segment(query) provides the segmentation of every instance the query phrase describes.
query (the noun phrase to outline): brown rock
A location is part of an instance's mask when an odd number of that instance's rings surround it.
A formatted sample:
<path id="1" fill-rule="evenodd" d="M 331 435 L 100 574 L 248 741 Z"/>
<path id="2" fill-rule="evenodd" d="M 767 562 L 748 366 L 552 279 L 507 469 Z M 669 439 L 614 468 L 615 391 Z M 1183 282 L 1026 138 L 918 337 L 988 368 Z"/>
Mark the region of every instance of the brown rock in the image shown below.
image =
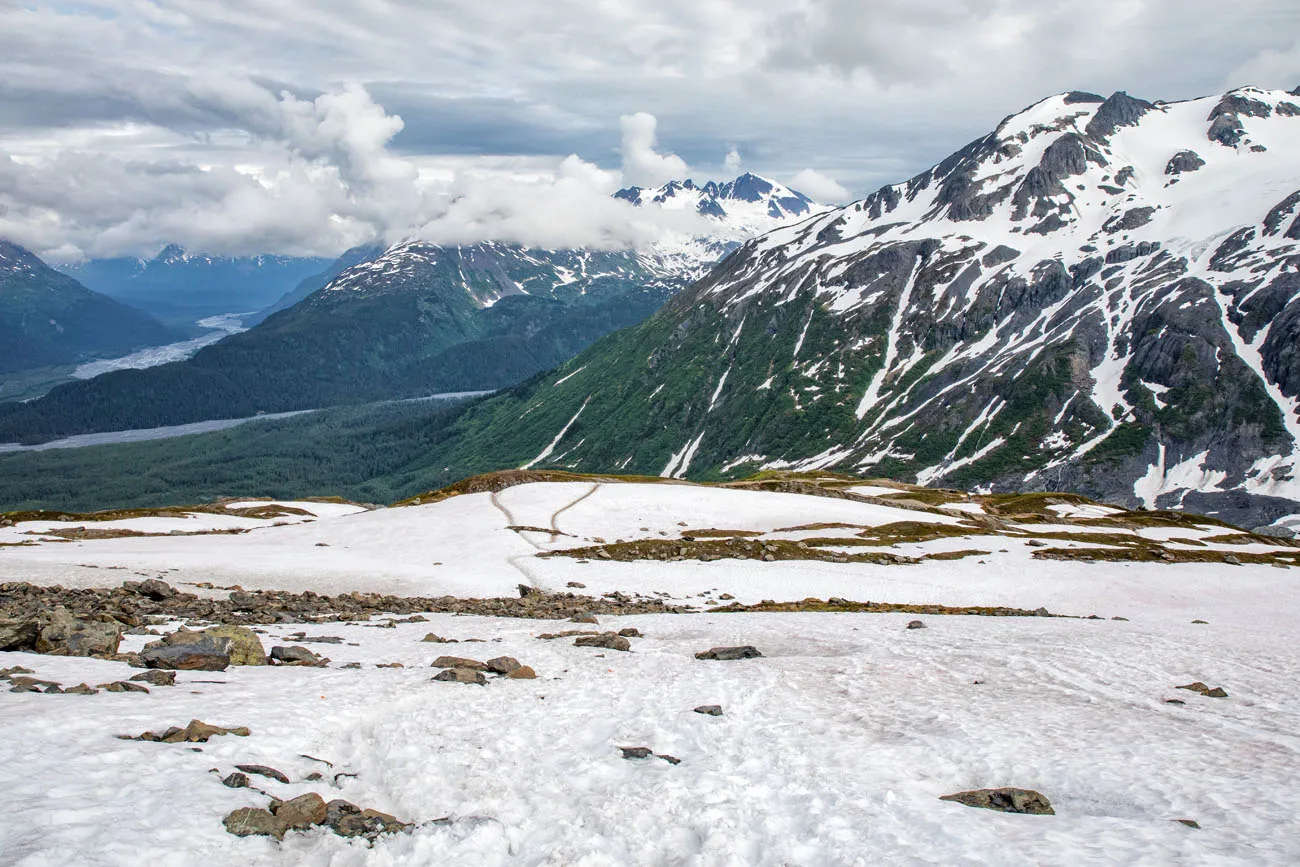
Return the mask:
<path id="1" fill-rule="evenodd" d="M 449 669 L 457 668 L 478 671 L 484 671 L 488 670 L 488 665 L 482 662 L 470 659 L 448 656 L 440 656 L 433 662 L 431 667 Z"/>
<path id="2" fill-rule="evenodd" d="M 486 685 L 487 679 L 481 671 L 464 668 L 447 668 L 431 679 L 435 681 L 468 684 Z"/>
<path id="3" fill-rule="evenodd" d="M 965 791 L 939 797 L 940 800 L 953 801 L 971 807 L 987 809 L 1004 812 L 1040 815 L 1054 815 L 1055 812 L 1046 796 L 1033 790 L 1008 787 L 1000 788 Z"/>
<path id="4" fill-rule="evenodd" d="M 166 670 L 154 669 L 133 676 L 128 679 L 132 681 L 145 682 L 155 686 L 175 686 L 175 672 Z"/>
<path id="5" fill-rule="evenodd" d="M 577 637 L 573 646 L 586 647 L 593 647 L 628 652 L 631 646 L 628 639 L 613 632 L 606 632 L 598 635 Z"/>
<path id="6" fill-rule="evenodd" d="M 224 824 L 227 832 L 241 837 L 258 835 L 274 837 L 281 841 L 289 828 L 288 824 L 265 809 L 244 807 L 237 809 L 225 817 Z"/>
<path id="7" fill-rule="evenodd" d="M 510 671 L 506 676 L 511 679 L 535 679 L 537 675 L 533 668 L 522 664 L 520 667 Z"/>
<path id="8" fill-rule="evenodd" d="M 323 798 L 315 793 L 308 793 L 281 803 L 272 807 L 273 814 L 294 829 L 303 829 L 324 823 L 327 817 L 327 805 Z"/>
<path id="9" fill-rule="evenodd" d="M 183 629 L 145 646 L 140 656 L 147 667 L 156 669 L 220 671 L 230 666 L 231 639 Z"/>
<path id="10" fill-rule="evenodd" d="M 271 767 L 257 764 L 238 764 L 235 768 L 246 773 L 263 776 L 277 781 L 286 784 L 290 782 L 287 776 L 281 772 Z"/>
<path id="11" fill-rule="evenodd" d="M 753 646 L 720 647 L 716 647 L 709 650 L 696 653 L 694 658 L 702 660 L 737 660 L 763 657 L 762 653 Z"/>

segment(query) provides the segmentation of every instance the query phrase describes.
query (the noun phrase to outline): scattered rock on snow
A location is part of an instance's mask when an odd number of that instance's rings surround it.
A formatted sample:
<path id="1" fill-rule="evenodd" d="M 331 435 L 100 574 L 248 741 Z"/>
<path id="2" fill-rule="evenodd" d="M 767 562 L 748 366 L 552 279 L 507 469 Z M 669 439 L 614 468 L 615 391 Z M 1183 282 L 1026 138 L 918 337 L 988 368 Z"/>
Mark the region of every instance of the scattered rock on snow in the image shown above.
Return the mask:
<path id="1" fill-rule="evenodd" d="M 35 641 L 34 648 L 37 653 L 52 655 L 80 657 L 111 655 L 116 653 L 122 637 L 122 624 L 110 618 L 99 620 L 85 619 L 73 616 L 66 608 L 60 607 L 55 609 L 41 627 Z"/>
<path id="2" fill-rule="evenodd" d="M 225 816 L 224 825 L 228 832 L 237 836 L 271 836 L 281 841 L 289 827 L 285 821 L 278 818 L 266 809 L 246 807 L 237 809 Z"/>
<path id="3" fill-rule="evenodd" d="M 1213 697 L 1217 698 L 1229 696 L 1220 686 L 1212 688 L 1201 682 L 1197 681 L 1189 684 L 1179 686 L 1175 688 L 1192 691 L 1208 697 Z"/>
<path id="4" fill-rule="evenodd" d="M 654 754 L 649 747 L 619 747 L 622 754 L 622 758 L 627 759 L 643 759 L 648 758 Z"/>
<path id="5" fill-rule="evenodd" d="M 598 624 L 598 620 L 595 615 L 585 612 L 579 612 L 569 618 L 569 622 L 588 624 Z"/>
<path id="6" fill-rule="evenodd" d="M 715 716 L 723 716 L 723 711 L 720 705 L 703 705 L 698 707 L 694 708 L 694 712 L 699 714 Z"/>
<path id="7" fill-rule="evenodd" d="M 1040 815 L 1055 815 L 1047 797 L 1036 791 L 1011 787 L 967 791 L 941 796 L 939 800 L 952 801 L 971 807 L 994 810 L 1004 812 Z"/>
<path id="8" fill-rule="evenodd" d="M 476 671 L 484 671 L 488 670 L 488 664 L 483 662 L 467 658 L 463 658 L 443 655 L 437 658 L 431 665 L 431 667 L 448 669 L 457 668 L 468 669 Z"/>
<path id="9" fill-rule="evenodd" d="M 248 776 L 241 772 L 233 772 L 221 780 L 222 784 L 229 788 L 248 788 L 251 784 Z"/>
<path id="10" fill-rule="evenodd" d="M 908 630 L 924 629 L 927 628 L 923 621 L 917 620 L 912 620 L 907 623 L 906 628 Z"/>
<path id="11" fill-rule="evenodd" d="M 327 818 L 327 805 L 322 797 L 315 793 L 308 793 L 286 801 L 272 805 L 272 814 L 293 829 L 305 829 L 314 825 L 322 824 Z"/>
<path id="12" fill-rule="evenodd" d="M 211 737 L 227 735 L 246 737 L 250 735 L 250 730 L 246 727 L 225 728 L 208 724 L 193 718 L 185 728 L 173 726 L 161 733 L 145 732 L 136 737 L 119 736 L 123 739 L 170 743 L 191 742 L 206 742 Z"/>
<path id="13" fill-rule="evenodd" d="M 488 660 L 485 664 L 486 670 L 496 673 L 506 675 L 522 667 L 520 663 L 512 657 L 503 656 Z"/>
<path id="14" fill-rule="evenodd" d="M 175 686 L 175 671 L 156 669 L 150 670 L 130 677 L 129 680 L 139 682 L 144 682 L 156 686 Z"/>
<path id="15" fill-rule="evenodd" d="M 225 670 L 230 664 L 231 639 L 183 629 L 145 646 L 140 655 L 146 667 L 162 669 L 217 671 Z"/>
<path id="16" fill-rule="evenodd" d="M 509 672 L 506 676 L 511 679 L 534 679 L 538 676 L 533 668 L 522 664 L 520 667 Z"/>
<path id="17" fill-rule="evenodd" d="M 274 664 L 319 667 L 323 667 L 330 661 L 303 647 L 297 646 L 274 646 L 271 651 L 270 658 Z"/>
<path id="18" fill-rule="evenodd" d="M 257 634 L 247 627 L 228 625 L 220 625 L 205 629 L 202 634 L 230 639 L 229 659 L 231 665 L 246 665 L 259 666 L 268 664 L 266 652 Z"/>
<path id="19" fill-rule="evenodd" d="M 437 634 L 430 632 L 422 639 L 422 642 L 433 643 L 459 643 L 454 639 L 447 639 L 437 635 Z"/>
<path id="20" fill-rule="evenodd" d="M 723 647 L 714 647 L 709 650 L 696 653 L 694 658 L 702 660 L 737 660 L 763 657 L 762 653 L 753 646 L 747 645 L 745 646 Z"/>
<path id="21" fill-rule="evenodd" d="M 1178 819 L 1173 820 L 1190 828 L 1199 829 L 1201 827 L 1197 821 L 1185 818 L 1178 818 Z"/>
<path id="22" fill-rule="evenodd" d="M 640 638 L 645 636 L 635 627 L 626 627 L 618 631 L 618 635 L 629 638 Z"/>
<path id="23" fill-rule="evenodd" d="M 486 685 L 487 680 L 482 671 L 465 668 L 447 668 L 432 678 L 433 681 L 469 684 Z"/>
<path id="24" fill-rule="evenodd" d="M 631 649 L 631 645 L 627 638 L 612 632 L 607 632 L 596 635 L 582 636 L 575 639 L 574 646 L 601 648 L 627 652 Z"/>
<path id="25" fill-rule="evenodd" d="M 97 688 L 108 692 L 117 693 L 132 692 L 149 693 L 148 689 L 140 684 L 127 681 L 117 681 L 113 682 L 97 684 Z"/>
<path id="26" fill-rule="evenodd" d="M 258 764 L 238 764 L 235 768 L 248 774 L 260 775 L 277 781 L 286 784 L 290 782 L 287 776 L 281 772 L 271 767 Z"/>

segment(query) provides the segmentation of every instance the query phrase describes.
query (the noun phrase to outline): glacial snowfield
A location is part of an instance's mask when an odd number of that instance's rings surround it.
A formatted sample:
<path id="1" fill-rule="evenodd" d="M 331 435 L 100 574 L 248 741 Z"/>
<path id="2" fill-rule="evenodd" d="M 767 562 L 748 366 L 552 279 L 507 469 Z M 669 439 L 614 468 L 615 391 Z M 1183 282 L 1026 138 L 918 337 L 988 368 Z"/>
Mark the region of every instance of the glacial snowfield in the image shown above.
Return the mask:
<path id="1" fill-rule="evenodd" d="M 1064 498 L 1009 513 L 1006 499 L 949 497 L 922 503 L 916 490 L 882 484 L 837 486 L 859 499 L 691 485 L 578 481 L 533 483 L 385 510 L 309 501 L 255 517 L 261 501 L 111 520 L 21 521 L 0 529 L 0 580 L 93 587 L 158 576 L 182 591 L 223 596 L 222 587 L 473 597 L 516 596 L 519 583 L 554 592 L 660 594 L 695 613 L 600 617 L 600 625 L 431 613 L 425 622 L 279 623 L 260 627 L 264 645 L 296 643 L 293 632 L 340 637 L 343 643 L 308 645 L 331 660 L 328 667 L 232 667 L 223 672 L 178 672 L 176 687 L 88 696 L 0 692 L 0 757 L 8 798 L 0 820 L 0 863 L 21 865 L 402 864 L 570 865 L 1163 864 L 1300 864 L 1300 683 L 1296 547 L 1207 522 L 1152 518 Z M 246 762 L 277 767 L 293 782 L 255 781 L 281 800 L 311 791 L 386 811 L 417 827 L 367 843 L 318 828 L 275 839 L 228 835 L 221 819 L 237 807 L 266 807 L 266 796 L 221 785 L 220 778 Z M 713 611 L 727 593 L 743 604 L 824 599 L 1040 609 L 1069 617 L 996 617 L 876 613 Z M 0 668 L 21 665 L 65 686 L 124 680 L 137 672 L 121 662 L 0 652 Z M 434 658 L 511 656 L 538 671 L 537 680 L 493 680 L 484 687 L 430 681 Z M 1035 789 L 1051 799 L 1056 816 L 1010 815 L 938 800 L 958 790 L 1006 786 Z M 176 745 L 116 739 L 193 720 L 251 728 L 251 735 Z M 638 628 L 629 652 L 573 646 L 572 639 L 538 640 L 544 631 Z M 695 559 L 693 544 L 726 538 L 776 552 L 777 559 Z M 748 643 L 762 659 L 697 661 L 696 651 Z M 681 761 L 621 759 L 621 746 L 645 746 Z M 651 560 L 642 555 L 671 539 L 690 559 Z M 550 550 L 603 547 L 612 557 L 539 557 Z M 1226 699 L 1175 689 L 1194 680 L 1225 689 Z M 920 562 L 863 562 L 863 554 L 909 557 Z M 423 643 L 426 633 L 483 643 Z M 139 650 L 151 636 L 127 636 L 122 651 Z M 692 712 L 706 703 L 722 705 L 718 718 Z"/>

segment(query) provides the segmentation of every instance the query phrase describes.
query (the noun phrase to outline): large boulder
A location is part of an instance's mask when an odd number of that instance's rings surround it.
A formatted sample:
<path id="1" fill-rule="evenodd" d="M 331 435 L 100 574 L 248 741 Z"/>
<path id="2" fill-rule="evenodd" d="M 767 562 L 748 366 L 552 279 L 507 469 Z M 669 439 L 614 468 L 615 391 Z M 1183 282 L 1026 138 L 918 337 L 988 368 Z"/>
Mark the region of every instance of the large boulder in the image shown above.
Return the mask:
<path id="1" fill-rule="evenodd" d="M 264 809 L 247 807 L 234 810 L 224 818 L 224 825 L 228 832 L 241 837 L 258 835 L 274 837 L 281 841 L 289 827 L 288 823 Z"/>
<path id="2" fill-rule="evenodd" d="M 40 628 L 38 621 L 33 617 L 14 619 L 0 619 L 0 651 L 34 651 Z"/>
<path id="3" fill-rule="evenodd" d="M 116 654 L 122 637 L 122 624 L 112 619 L 92 620 L 75 617 L 67 609 L 60 607 L 54 610 L 40 628 L 34 647 L 37 653 L 61 656 L 85 657 L 92 656 L 106 656 Z"/>
<path id="4" fill-rule="evenodd" d="M 220 625 L 205 629 L 202 634 L 230 639 L 229 657 L 231 665 L 246 665 L 259 666 L 268 664 L 266 652 L 257 634 L 247 627 L 227 625 Z"/>
<path id="5" fill-rule="evenodd" d="M 327 804 L 319 794 L 308 793 L 292 799 L 272 805 L 272 813 L 293 829 L 304 829 L 324 823 L 327 817 Z"/>
<path id="6" fill-rule="evenodd" d="M 231 639 L 201 632 L 195 632 L 183 629 L 165 636 L 162 640 L 146 645 L 140 655 L 146 667 L 162 669 L 218 671 L 226 669 L 231 663 Z"/>
<path id="7" fill-rule="evenodd" d="M 1011 787 L 1000 788 L 965 791 L 943 796 L 939 800 L 953 801 L 967 806 L 1004 812 L 1040 815 L 1056 815 L 1047 797 L 1036 791 Z"/>

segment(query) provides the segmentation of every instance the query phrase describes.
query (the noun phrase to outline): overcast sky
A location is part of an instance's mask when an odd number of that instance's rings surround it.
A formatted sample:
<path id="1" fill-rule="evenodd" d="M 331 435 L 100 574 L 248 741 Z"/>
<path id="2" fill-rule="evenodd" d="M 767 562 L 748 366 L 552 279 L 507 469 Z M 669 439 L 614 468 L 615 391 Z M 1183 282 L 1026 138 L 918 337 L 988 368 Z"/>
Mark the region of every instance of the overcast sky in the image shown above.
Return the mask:
<path id="1" fill-rule="evenodd" d="M 904 179 L 993 128 L 1002 117 L 1056 91 L 1126 91 L 1150 99 L 1184 99 L 1247 84 L 1290 89 L 1300 83 L 1300 5 L 1293 0 L 573 0 L 85 0 L 37 3 L 0 0 L 0 233 L 54 258 L 151 252 L 169 241 L 218 253 L 268 252 L 333 254 L 356 242 L 421 232 L 439 241 L 490 236 L 530 243 L 637 243 L 658 228 L 598 201 L 622 184 L 656 184 L 671 177 L 724 178 L 747 169 L 793 185 L 822 200 L 843 200 Z"/>

